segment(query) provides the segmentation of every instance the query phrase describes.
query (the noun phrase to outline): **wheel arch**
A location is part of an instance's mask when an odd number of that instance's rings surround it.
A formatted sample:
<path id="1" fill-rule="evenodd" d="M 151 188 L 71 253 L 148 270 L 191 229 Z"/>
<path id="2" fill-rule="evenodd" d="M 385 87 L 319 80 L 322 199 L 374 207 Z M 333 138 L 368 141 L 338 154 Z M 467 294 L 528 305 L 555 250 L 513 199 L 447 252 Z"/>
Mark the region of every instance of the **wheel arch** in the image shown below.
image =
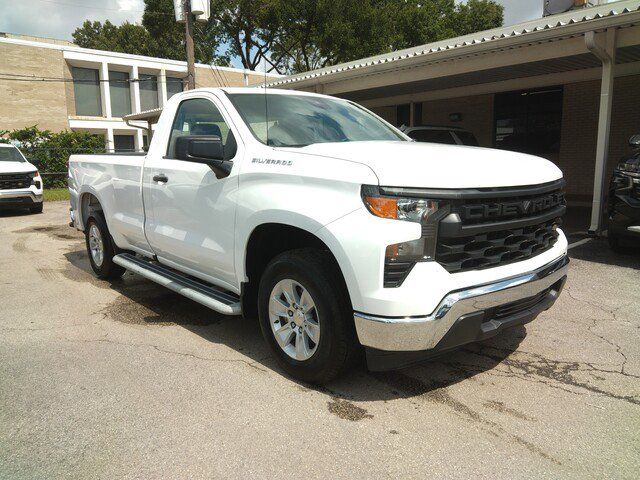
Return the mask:
<path id="1" fill-rule="evenodd" d="M 278 255 L 287 251 L 305 248 L 315 248 L 326 252 L 330 255 L 345 290 L 348 294 L 347 282 L 339 262 L 329 246 L 318 236 L 306 229 L 293 225 L 274 222 L 267 222 L 256 226 L 251 232 L 244 250 L 244 258 L 243 265 L 245 277 L 242 287 L 243 316 L 248 317 L 257 317 L 257 301 L 258 285 L 263 272 L 270 261 Z"/>

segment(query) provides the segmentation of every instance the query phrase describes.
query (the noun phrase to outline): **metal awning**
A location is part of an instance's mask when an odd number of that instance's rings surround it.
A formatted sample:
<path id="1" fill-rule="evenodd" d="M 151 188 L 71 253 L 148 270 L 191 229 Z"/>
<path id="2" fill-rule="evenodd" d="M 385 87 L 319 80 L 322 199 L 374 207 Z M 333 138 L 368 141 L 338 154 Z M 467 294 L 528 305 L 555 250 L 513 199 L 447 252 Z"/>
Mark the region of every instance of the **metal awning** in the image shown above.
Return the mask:
<path id="1" fill-rule="evenodd" d="M 162 112 L 163 108 L 159 106 L 159 108 L 152 109 L 144 111 L 137 113 L 130 114 L 123 117 L 123 118 L 127 123 L 130 121 L 144 121 L 148 123 L 153 124 L 157 123 Z"/>
<path id="2" fill-rule="evenodd" d="M 126 124 L 135 128 L 146 130 L 149 144 L 150 143 L 153 135 L 153 130 L 152 126 L 158 122 L 163 109 L 162 107 L 157 108 L 127 115 L 123 117 Z M 135 124 L 130 122 L 145 122 L 146 125 Z"/>

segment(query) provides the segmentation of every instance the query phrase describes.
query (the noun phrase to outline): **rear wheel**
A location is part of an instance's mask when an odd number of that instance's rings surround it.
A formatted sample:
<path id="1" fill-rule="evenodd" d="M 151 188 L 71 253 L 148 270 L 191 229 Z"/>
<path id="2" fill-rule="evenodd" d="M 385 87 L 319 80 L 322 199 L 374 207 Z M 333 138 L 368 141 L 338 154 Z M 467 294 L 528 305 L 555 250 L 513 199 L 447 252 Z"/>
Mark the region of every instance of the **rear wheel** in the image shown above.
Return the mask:
<path id="1" fill-rule="evenodd" d="M 302 249 L 281 254 L 268 265 L 260 281 L 258 300 L 259 316 L 262 333 L 283 369 L 292 376 L 306 382 L 325 383 L 342 373 L 351 362 L 358 350 L 352 316 L 352 311 L 346 290 L 332 259 L 328 253 L 311 249 Z"/>
<path id="2" fill-rule="evenodd" d="M 88 218 L 85 230 L 86 246 L 91 266 L 98 278 L 105 279 L 112 279 L 120 277 L 124 274 L 125 269 L 112 261 L 116 253 L 116 248 L 110 235 L 105 221 L 103 216 L 97 212 Z"/>

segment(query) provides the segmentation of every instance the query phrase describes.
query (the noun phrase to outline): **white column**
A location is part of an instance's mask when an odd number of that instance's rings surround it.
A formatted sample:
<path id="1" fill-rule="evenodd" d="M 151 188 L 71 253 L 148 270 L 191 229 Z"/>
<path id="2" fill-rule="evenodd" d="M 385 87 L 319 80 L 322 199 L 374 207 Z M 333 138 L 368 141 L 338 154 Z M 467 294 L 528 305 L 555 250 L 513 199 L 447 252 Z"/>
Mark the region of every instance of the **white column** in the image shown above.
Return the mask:
<path id="1" fill-rule="evenodd" d="M 606 45 L 604 49 L 597 45 L 594 33 L 590 32 L 586 35 L 587 46 L 603 62 L 601 88 L 598 127 L 592 209 L 589 233 L 598 235 L 602 229 L 602 219 L 606 188 L 604 183 L 606 178 L 611 124 L 612 107 L 613 101 L 614 75 L 616 60 L 616 30 L 612 28 L 606 31 Z"/>
<path id="2" fill-rule="evenodd" d="M 109 80 L 108 69 L 108 64 L 102 61 L 99 76 L 100 80 L 100 86 L 103 116 L 107 118 L 112 118 L 111 109 L 110 90 L 108 80 Z"/>
<path id="3" fill-rule="evenodd" d="M 137 65 L 132 65 L 130 73 L 131 86 L 132 104 L 132 112 L 137 113 L 141 112 L 140 92 L 139 77 L 139 73 Z"/>
<path id="4" fill-rule="evenodd" d="M 135 147 L 136 151 L 142 151 L 143 149 L 144 142 L 143 141 L 143 130 L 141 129 L 136 129 L 135 136 Z"/>
<path id="5" fill-rule="evenodd" d="M 161 108 L 166 104 L 167 100 L 167 91 L 166 70 L 162 68 L 158 77 L 158 103 Z"/>
<path id="6" fill-rule="evenodd" d="M 111 128 L 107 129 L 107 151 L 109 152 L 113 152 L 115 148 L 114 137 L 113 131 Z"/>

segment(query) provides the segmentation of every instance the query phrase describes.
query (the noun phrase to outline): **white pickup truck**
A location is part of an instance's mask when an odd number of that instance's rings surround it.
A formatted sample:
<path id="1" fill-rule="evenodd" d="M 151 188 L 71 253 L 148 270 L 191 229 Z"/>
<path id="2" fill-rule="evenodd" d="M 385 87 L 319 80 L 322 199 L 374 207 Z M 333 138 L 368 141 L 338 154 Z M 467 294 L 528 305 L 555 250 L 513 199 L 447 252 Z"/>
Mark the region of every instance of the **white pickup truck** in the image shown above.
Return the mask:
<path id="1" fill-rule="evenodd" d="M 169 99 L 162 112 L 149 112 L 157 120 L 147 155 L 73 155 L 69 161 L 72 225 L 85 232 L 91 267 L 100 278 L 115 278 L 128 269 L 224 314 L 258 318 L 265 338 L 286 372 L 302 380 L 323 383 L 340 374 L 365 347 L 367 364 L 372 371 L 396 368 L 493 335 L 508 327 L 529 322 L 555 302 L 567 277 L 567 241 L 559 226 L 565 210 L 562 171 L 544 159 L 511 152 L 471 147 L 417 143 L 366 109 L 346 100 L 296 91 L 222 88 L 186 91 Z M 138 113 L 129 120 L 146 118 Z"/>

